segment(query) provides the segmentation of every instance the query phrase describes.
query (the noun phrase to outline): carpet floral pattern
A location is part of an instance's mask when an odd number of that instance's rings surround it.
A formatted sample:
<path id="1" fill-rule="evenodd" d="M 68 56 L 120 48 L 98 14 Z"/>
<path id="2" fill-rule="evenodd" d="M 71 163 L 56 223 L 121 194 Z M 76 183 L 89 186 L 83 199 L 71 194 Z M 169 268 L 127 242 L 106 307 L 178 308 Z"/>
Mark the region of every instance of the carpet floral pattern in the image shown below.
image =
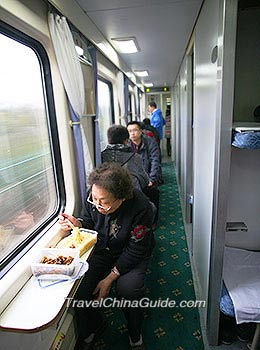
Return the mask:
<path id="1" fill-rule="evenodd" d="M 164 301 L 168 299 L 176 303 L 175 307 L 153 307 L 145 308 L 145 317 L 143 327 L 143 336 L 146 347 L 146 350 L 204 350 L 199 320 L 199 313 L 197 307 L 191 307 L 196 298 L 195 297 L 191 267 L 184 228 L 178 191 L 173 165 L 172 163 L 164 163 L 163 166 L 164 185 L 160 185 L 160 208 L 158 228 L 155 231 L 155 237 L 156 243 L 147 273 L 146 280 L 146 284 L 147 290 L 146 297 L 153 301 L 158 300 Z M 128 335 L 126 323 L 123 314 L 119 308 L 107 308 L 103 310 L 108 326 L 101 338 L 96 344 L 95 350 L 109 350 L 128 349 Z M 183 307 L 187 301 L 190 307 Z"/>

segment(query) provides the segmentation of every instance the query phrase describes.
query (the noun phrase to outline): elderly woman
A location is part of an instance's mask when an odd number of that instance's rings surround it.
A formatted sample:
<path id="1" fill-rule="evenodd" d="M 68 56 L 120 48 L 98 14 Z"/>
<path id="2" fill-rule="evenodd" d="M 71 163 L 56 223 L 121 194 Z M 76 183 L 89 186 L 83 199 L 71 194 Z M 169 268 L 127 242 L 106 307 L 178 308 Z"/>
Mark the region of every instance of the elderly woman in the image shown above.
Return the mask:
<path id="1" fill-rule="evenodd" d="M 119 299 L 133 300 L 137 301 L 143 298 L 145 290 L 144 283 L 144 276 L 154 243 L 153 233 L 151 228 L 154 217 L 153 207 L 145 195 L 141 192 L 133 188 L 129 172 L 116 163 L 104 163 L 90 174 L 88 181 L 91 189 L 89 193 L 80 220 L 66 214 L 62 214 L 62 219 L 59 221 L 63 230 L 68 230 L 67 219 L 74 225 L 98 231 L 98 242 L 89 262 L 89 268 L 80 286 L 76 299 L 90 300 L 94 299 L 99 300 L 108 296 L 112 283 L 116 281 L 116 291 Z M 105 327 L 97 308 L 87 307 L 77 309 L 78 323 L 80 331 L 79 349 L 92 349 L 98 336 Z M 143 316 L 142 309 L 138 307 L 124 307 L 123 309 L 128 325 L 130 349 L 137 350 L 144 349 L 141 331 Z"/>

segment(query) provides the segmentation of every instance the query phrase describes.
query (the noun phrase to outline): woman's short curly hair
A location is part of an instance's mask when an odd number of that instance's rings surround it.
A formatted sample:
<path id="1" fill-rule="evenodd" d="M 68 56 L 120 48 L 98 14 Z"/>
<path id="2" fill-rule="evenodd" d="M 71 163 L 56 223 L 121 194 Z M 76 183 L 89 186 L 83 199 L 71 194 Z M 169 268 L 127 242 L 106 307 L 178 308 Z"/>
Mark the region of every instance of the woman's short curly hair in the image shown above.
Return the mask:
<path id="1" fill-rule="evenodd" d="M 88 184 L 91 188 L 95 183 L 95 185 L 104 189 L 113 195 L 115 199 L 129 199 L 133 197 L 133 187 L 131 178 L 130 174 L 127 169 L 123 168 L 118 163 L 110 162 L 112 163 L 105 162 L 91 172 L 88 178 Z"/>

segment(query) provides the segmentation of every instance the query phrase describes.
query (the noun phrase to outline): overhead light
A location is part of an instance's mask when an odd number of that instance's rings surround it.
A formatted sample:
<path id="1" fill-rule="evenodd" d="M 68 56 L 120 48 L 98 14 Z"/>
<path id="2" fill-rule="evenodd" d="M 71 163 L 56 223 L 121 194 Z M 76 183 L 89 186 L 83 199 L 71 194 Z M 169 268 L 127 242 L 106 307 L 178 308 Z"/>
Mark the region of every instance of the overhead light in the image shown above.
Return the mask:
<path id="1" fill-rule="evenodd" d="M 123 38 L 111 38 L 116 44 L 121 53 L 135 53 L 139 51 L 140 51 L 135 37 L 129 37 Z"/>
<path id="2" fill-rule="evenodd" d="M 84 51 L 80 46 L 76 45 L 75 46 L 76 50 L 79 56 L 83 56 L 84 52 Z"/>
<path id="3" fill-rule="evenodd" d="M 152 83 L 144 83 L 144 86 L 147 87 L 153 87 L 155 85 Z"/>
<path id="4" fill-rule="evenodd" d="M 136 70 L 134 70 L 134 73 L 139 77 L 145 77 L 149 75 L 148 71 L 146 70 L 141 71 L 140 69 L 140 71 Z"/>

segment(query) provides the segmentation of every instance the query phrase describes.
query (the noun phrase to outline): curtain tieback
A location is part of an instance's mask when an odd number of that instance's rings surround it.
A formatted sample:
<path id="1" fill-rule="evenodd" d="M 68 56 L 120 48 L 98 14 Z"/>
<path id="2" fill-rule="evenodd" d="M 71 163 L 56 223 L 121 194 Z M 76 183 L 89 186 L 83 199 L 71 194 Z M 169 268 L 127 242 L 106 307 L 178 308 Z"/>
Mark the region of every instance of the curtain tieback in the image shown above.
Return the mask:
<path id="1" fill-rule="evenodd" d="M 78 125 L 81 123 L 79 122 L 74 122 L 71 120 L 70 119 L 69 124 L 72 128 L 73 125 Z"/>

